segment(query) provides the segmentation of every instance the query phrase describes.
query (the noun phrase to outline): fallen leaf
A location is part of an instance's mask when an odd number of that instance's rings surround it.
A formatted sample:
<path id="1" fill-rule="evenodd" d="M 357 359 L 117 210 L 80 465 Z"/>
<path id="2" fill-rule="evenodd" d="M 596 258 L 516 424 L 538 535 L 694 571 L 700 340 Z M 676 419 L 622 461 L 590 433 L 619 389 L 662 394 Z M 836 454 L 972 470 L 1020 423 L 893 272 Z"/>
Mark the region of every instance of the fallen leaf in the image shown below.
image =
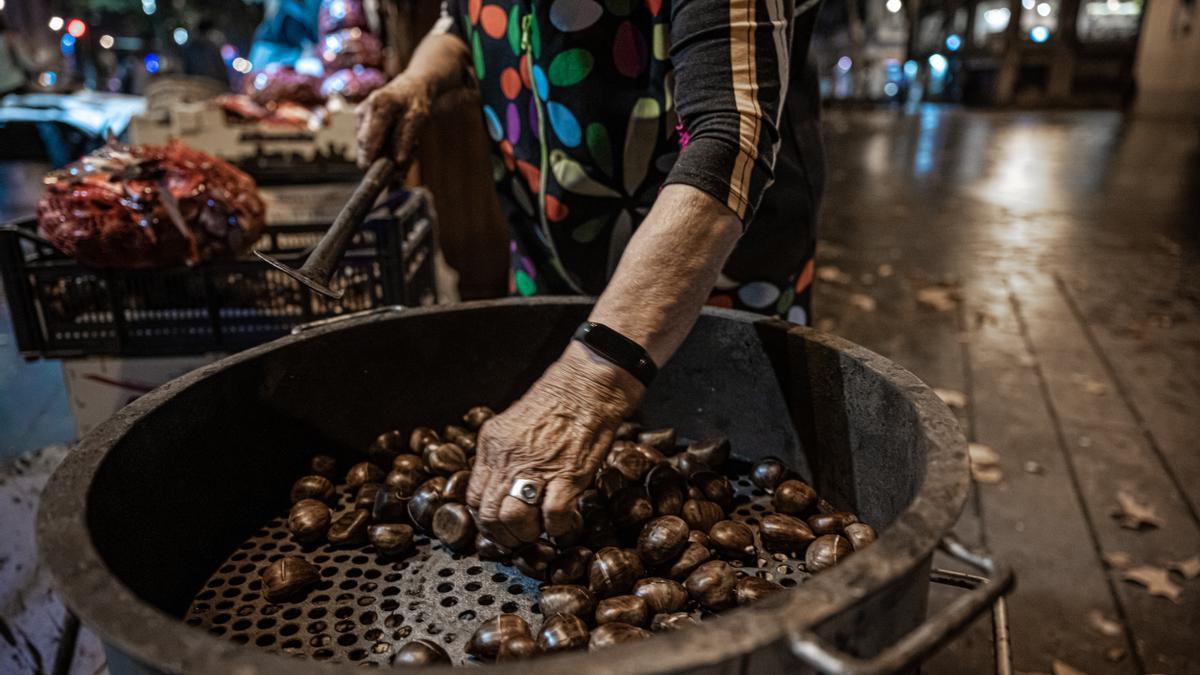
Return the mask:
<path id="1" fill-rule="evenodd" d="M 943 401 L 948 406 L 952 408 L 961 409 L 965 408 L 967 404 L 967 398 L 966 394 L 960 391 L 951 389 L 935 388 L 934 391 Z"/>
<path id="2" fill-rule="evenodd" d="M 1030 460 L 1024 463 L 1023 468 L 1026 473 L 1037 475 L 1041 475 L 1046 473 L 1045 467 L 1038 462 Z"/>
<path id="3" fill-rule="evenodd" d="M 873 312 L 876 308 L 876 301 L 870 296 L 860 293 L 854 293 L 849 296 L 849 302 L 859 309 L 865 312 Z"/>
<path id="4" fill-rule="evenodd" d="M 938 311 L 949 311 L 954 309 L 957 303 L 956 294 L 953 289 L 942 287 L 928 287 L 917 291 L 916 298 L 918 303 L 928 306 Z"/>
<path id="5" fill-rule="evenodd" d="M 1154 506 L 1140 501 L 1137 496 L 1121 488 L 1117 493 L 1116 498 L 1120 508 L 1113 511 L 1113 516 L 1123 528 L 1135 530 L 1139 530 L 1144 526 L 1149 528 L 1162 527 L 1165 523 L 1158 515 Z"/>
<path id="6" fill-rule="evenodd" d="M 1124 570 L 1133 564 L 1133 560 L 1131 555 L 1124 551 L 1117 550 L 1109 552 L 1103 554 L 1104 561 L 1109 567 L 1120 570 Z"/>
<path id="7" fill-rule="evenodd" d="M 1168 563 L 1168 568 L 1178 573 L 1187 580 L 1193 579 L 1200 575 L 1200 555 L 1196 555 L 1188 559 L 1180 561 L 1173 561 Z"/>
<path id="8" fill-rule="evenodd" d="M 1056 658 L 1052 661 L 1052 671 L 1053 675 L 1088 675 L 1083 671 L 1079 670 Z"/>
<path id="9" fill-rule="evenodd" d="M 1123 647 L 1109 647 L 1105 652 L 1105 658 L 1109 661 L 1115 663 L 1119 662 L 1124 659 L 1127 654 L 1126 650 Z"/>
<path id="10" fill-rule="evenodd" d="M 1169 572 L 1165 569 L 1147 565 L 1140 565 L 1123 570 L 1123 579 L 1133 582 L 1146 587 L 1148 592 L 1153 595 L 1166 598 L 1178 604 L 1182 589 L 1170 579 Z"/>
<path id="11" fill-rule="evenodd" d="M 1121 624 L 1105 616 L 1101 610 L 1097 609 L 1091 609 L 1088 614 L 1088 619 L 1092 627 L 1098 632 L 1103 635 L 1113 637 L 1121 635 L 1123 631 Z"/>
<path id="12" fill-rule="evenodd" d="M 894 273 L 894 269 L 892 265 L 887 263 L 879 264 L 877 271 L 879 277 L 884 278 L 891 277 Z"/>
<path id="13" fill-rule="evenodd" d="M 850 284 L 853 280 L 851 276 L 834 265 L 823 265 L 817 268 L 817 277 L 821 280 L 830 283 L 845 285 Z"/>
<path id="14" fill-rule="evenodd" d="M 991 447 L 978 443 L 971 442 L 969 446 L 970 467 L 973 479 L 978 483 L 993 484 L 1003 481 L 1003 471 L 999 464 L 999 454 Z"/>

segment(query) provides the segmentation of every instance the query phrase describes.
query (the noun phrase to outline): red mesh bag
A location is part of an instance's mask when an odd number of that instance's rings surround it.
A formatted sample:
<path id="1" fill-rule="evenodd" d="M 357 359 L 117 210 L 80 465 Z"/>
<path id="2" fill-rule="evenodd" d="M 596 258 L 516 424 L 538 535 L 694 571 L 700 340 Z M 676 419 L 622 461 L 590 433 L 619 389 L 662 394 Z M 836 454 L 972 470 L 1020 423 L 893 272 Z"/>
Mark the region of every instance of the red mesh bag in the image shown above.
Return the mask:
<path id="1" fill-rule="evenodd" d="M 62 252 L 89 266 L 99 267 L 138 268 L 193 264 L 213 258 L 236 256 L 249 250 L 263 232 L 265 208 L 253 179 L 225 161 L 191 149 L 176 140 L 164 146 L 134 146 L 108 145 L 45 177 L 46 188 L 38 204 L 39 233 Z"/>
<path id="2" fill-rule="evenodd" d="M 323 0 L 319 8 L 318 21 L 319 34 L 323 36 L 341 30 L 353 28 L 368 30 L 369 26 L 367 15 L 362 3 L 358 0 Z"/>
<path id="3" fill-rule="evenodd" d="M 366 98 L 371 92 L 387 83 L 387 78 L 381 70 L 357 65 L 351 68 L 340 70 L 326 77 L 322 84 L 321 93 L 326 97 L 338 95 L 350 102 L 358 102 Z"/>
<path id="4" fill-rule="evenodd" d="M 383 56 L 382 45 L 376 36 L 357 28 L 353 28 L 336 32 L 325 36 L 320 45 L 320 55 L 327 73 L 360 65 L 367 67 L 378 68 L 382 66 Z"/>
<path id="5" fill-rule="evenodd" d="M 258 105 L 265 106 L 284 101 L 289 101 L 304 105 L 317 105 L 323 102 L 319 90 L 321 81 L 318 77 L 299 72 L 288 66 L 273 64 L 245 79 L 243 87 L 244 91 Z"/>

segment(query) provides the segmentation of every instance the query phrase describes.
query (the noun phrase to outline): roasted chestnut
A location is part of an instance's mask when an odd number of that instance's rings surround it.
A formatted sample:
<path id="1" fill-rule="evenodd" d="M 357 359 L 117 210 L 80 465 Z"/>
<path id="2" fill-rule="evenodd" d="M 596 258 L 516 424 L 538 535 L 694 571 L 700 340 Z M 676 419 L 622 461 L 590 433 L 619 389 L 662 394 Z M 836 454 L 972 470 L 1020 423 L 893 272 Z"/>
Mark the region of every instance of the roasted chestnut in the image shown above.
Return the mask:
<path id="1" fill-rule="evenodd" d="M 475 547 L 477 556 L 481 559 L 495 561 L 503 561 L 507 560 L 511 557 L 512 553 L 509 549 L 495 542 L 482 533 L 477 533 L 475 541 Z"/>
<path id="2" fill-rule="evenodd" d="M 713 471 L 701 471 L 693 474 L 690 478 L 691 483 L 699 489 L 704 498 L 716 504 L 727 512 L 733 510 L 733 488 L 728 478 Z"/>
<path id="3" fill-rule="evenodd" d="M 409 516 L 413 523 L 426 532 L 431 530 L 434 515 L 445 502 L 443 495 L 446 482 L 446 478 L 439 476 L 427 481 L 420 486 L 408 501 L 407 508 Z"/>
<path id="4" fill-rule="evenodd" d="M 261 582 L 263 593 L 267 599 L 273 602 L 290 599 L 300 595 L 308 588 L 318 582 L 320 578 L 320 569 L 299 556 L 285 556 L 267 567 L 261 574 Z"/>
<path id="5" fill-rule="evenodd" d="M 768 514 L 761 519 L 759 525 L 759 532 L 764 548 L 773 553 L 780 553 L 794 557 L 799 557 L 816 537 L 807 524 L 802 520 L 793 516 L 778 514 Z"/>
<path id="6" fill-rule="evenodd" d="M 639 626 L 647 625 L 650 615 L 648 604 L 644 599 L 636 595 L 621 595 L 600 600 L 596 607 L 595 614 L 595 622 L 599 625 L 616 622 Z"/>
<path id="7" fill-rule="evenodd" d="M 614 438 L 618 440 L 625 440 L 636 441 L 637 435 L 642 431 L 642 424 L 632 421 L 623 421 L 617 428 L 614 434 Z"/>
<path id="8" fill-rule="evenodd" d="M 688 594 L 684 586 L 676 581 L 668 579 L 655 577 L 647 577 L 636 582 L 632 592 L 645 601 L 651 615 L 681 611 L 685 606 L 688 599 Z"/>
<path id="9" fill-rule="evenodd" d="M 407 498 L 411 497 L 416 491 L 419 486 L 430 478 L 423 470 L 393 470 L 387 474 L 384 480 L 384 484 L 388 487 L 396 490 L 402 495 Z"/>
<path id="10" fill-rule="evenodd" d="M 559 585 L 568 584 L 586 584 L 588 580 L 588 570 L 594 555 L 591 549 L 583 546 L 574 546 L 562 551 L 551 563 L 548 572 L 548 579 L 550 583 Z"/>
<path id="11" fill-rule="evenodd" d="M 423 458 L 430 471 L 435 474 L 446 476 L 468 468 L 467 456 L 462 447 L 455 443 L 447 442 L 427 446 Z"/>
<path id="12" fill-rule="evenodd" d="M 696 457 L 686 452 L 681 452 L 671 457 L 669 460 L 673 467 L 686 478 L 698 472 L 712 470 L 706 464 Z"/>
<path id="13" fill-rule="evenodd" d="M 590 650 L 596 650 L 628 642 L 642 640 L 652 636 L 651 632 L 639 627 L 621 623 L 606 623 L 592 631 L 588 646 Z"/>
<path id="14" fill-rule="evenodd" d="M 346 477 L 346 482 L 349 487 L 356 489 L 367 483 L 383 483 L 386 475 L 383 469 L 370 462 L 361 462 L 351 467 Z"/>
<path id="15" fill-rule="evenodd" d="M 414 542 L 414 531 L 409 525 L 396 523 L 383 523 L 371 525 L 367 532 L 369 542 L 381 554 L 385 556 L 396 556 L 404 554 L 412 550 Z"/>
<path id="16" fill-rule="evenodd" d="M 596 552 L 589 569 L 589 589 L 600 599 L 628 593 L 632 590 L 634 583 L 643 576 L 644 569 L 640 558 L 634 550 L 606 547 Z"/>
<path id="17" fill-rule="evenodd" d="M 406 440 L 404 434 L 396 429 L 380 434 L 367 449 L 368 456 L 372 462 L 385 467 L 389 465 L 395 456 L 405 451 L 406 447 Z"/>
<path id="18" fill-rule="evenodd" d="M 424 463 L 422 459 L 419 455 L 410 453 L 406 453 L 395 456 L 390 464 L 393 471 L 410 472 L 416 472 L 425 473 L 425 468 Z"/>
<path id="19" fill-rule="evenodd" d="M 652 468 L 646 476 L 645 482 L 648 495 L 654 506 L 656 515 L 677 515 L 681 513 L 683 503 L 687 500 L 687 490 L 688 486 L 686 478 L 667 462 L 662 462 Z"/>
<path id="20" fill-rule="evenodd" d="M 709 610 L 718 611 L 730 608 L 736 604 L 735 588 L 737 580 L 736 570 L 726 562 L 718 560 L 704 563 L 695 569 L 687 578 L 684 585 L 692 599 Z"/>
<path id="21" fill-rule="evenodd" d="M 875 530 L 869 525 L 859 522 L 855 522 L 844 526 L 843 535 L 850 543 L 854 551 L 858 551 L 868 546 L 876 540 L 877 536 Z"/>
<path id="22" fill-rule="evenodd" d="M 369 511 L 373 509 L 374 504 L 377 493 L 384 487 L 382 483 L 366 483 L 359 488 L 354 505 L 355 508 Z"/>
<path id="23" fill-rule="evenodd" d="M 367 542 L 367 531 L 371 516 L 371 512 L 364 510 L 355 509 L 343 513 L 332 521 L 327 534 L 327 538 L 330 544 L 337 545 L 359 545 Z"/>
<path id="24" fill-rule="evenodd" d="M 663 564 L 676 557 L 686 545 L 689 531 L 689 527 L 683 519 L 676 516 L 661 516 L 652 520 L 643 527 L 637 542 L 637 550 L 642 559 L 647 565 L 656 566 Z"/>
<path id="25" fill-rule="evenodd" d="M 465 503 L 471 476 L 471 471 L 462 470 L 454 473 L 447 478 L 446 486 L 443 491 L 443 498 L 450 502 Z"/>
<path id="26" fill-rule="evenodd" d="M 377 522 L 403 522 L 409 519 L 407 510 L 408 498 L 402 490 L 385 486 L 375 494 L 375 501 L 372 508 L 372 519 Z"/>
<path id="27" fill-rule="evenodd" d="M 336 498 L 336 491 L 332 482 L 323 476 L 315 475 L 310 475 L 298 479 L 293 485 L 291 491 L 291 502 L 295 504 L 305 499 L 315 499 L 327 503 L 332 503 Z"/>
<path id="28" fill-rule="evenodd" d="M 542 615 L 548 617 L 557 614 L 571 614 L 587 621 L 591 620 L 595 611 L 596 604 L 595 597 L 587 588 L 579 585 L 549 585 L 542 588 L 539 600 L 539 605 Z"/>
<path id="29" fill-rule="evenodd" d="M 525 620 L 516 614 L 505 613 L 496 616 L 483 622 L 469 640 L 464 649 L 467 654 L 481 658 L 491 660 L 496 658 L 503 642 L 519 635 L 530 636 L 530 629 Z"/>
<path id="30" fill-rule="evenodd" d="M 666 573 L 671 577 L 678 580 L 685 579 L 700 565 L 708 561 L 712 557 L 709 548 L 696 543 L 689 543 L 675 560 L 671 564 Z"/>
<path id="31" fill-rule="evenodd" d="M 707 533 L 697 530 L 690 530 L 688 537 L 688 543 L 696 543 L 710 549 L 712 548 L 711 540 Z"/>
<path id="32" fill-rule="evenodd" d="M 654 508 L 647 495 L 645 488 L 639 485 L 631 485 L 617 491 L 612 495 L 609 506 L 609 511 L 613 523 L 618 530 L 630 533 L 639 532 L 643 525 L 654 516 Z"/>
<path id="33" fill-rule="evenodd" d="M 756 486 L 771 493 L 787 476 L 788 470 L 783 461 L 776 457 L 770 456 L 759 461 L 751 470 L 750 479 Z"/>
<path id="34" fill-rule="evenodd" d="M 637 439 L 638 443 L 649 446 L 664 454 L 672 452 L 674 449 L 676 436 L 673 428 L 663 428 L 643 431 L 638 434 Z"/>
<path id="35" fill-rule="evenodd" d="M 531 636 L 516 634 L 501 642 L 500 648 L 496 658 L 496 662 L 507 662 L 523 660 L 536 656 L 541 651 L 537 643 Z"/>
<path id="36" fill-rule="evenodd" d="M 699 621 L 687 612 L 680 611 L 680 612 L 658 614 L 653 617 L 651 621 L 651 630 L 655 632 L 667 632 L 674 631 L 693 626 L 699 625 Z"/>
<path id="37" fill-rule="evenodd" d="M 701 462 L 713 470 L 719 470 L 724 466 L 730 455 L 731 448 L 729 440 L 723 437 L 694 442 L 687 447 L 686 452 L 689 456 Z"/>
<path id="38" fill-rule="evenodd" d="M 428 445 L 440 442 L 440 438 L 434 429 L 427 427 L 417 427 L 411 433 L 409 439 L 409 450 L 416 455 L 420 456 Z"/>
<path id="39" fill-rule="evenodd" d="M 616 547 L 621 545 L 621 540 L 610 521 L 604 520 L 588 524 L 585 528 L 584 536 L 582 540 L 582 544 L 594 551 L 611 546 Z"/>
<path id="40" fill-rule="evenodd" d="M 735 587 L 735 594 L 737 605 L 743 606 L 754 602 L 773 593 L 782 591 L 783 587 L 778 584 L 756 576 L 748 576 L 737 580 Z"/>
<path id="41" fill-rule="evenodd" d="M 487 420 L 495 416 L 495 412 L 490 408 L 486 406 L 475 406 L 468 410 L 463 417 L 463 421 L 472 429 L 477 431 Z"/>
<path id="42" fill-rule="evenodd" d="M 460 439 L 464 437 L 471 437 L 471 446 L 474 447 L 474 433 L 465 428 L 451 424 L 445 427 L 442 435 L 445 440 L 458 444 Z M 460 444 L 465 451 L 467 448 Z"/>
<path id="43" fill-rule="evenodd" d="M 513 565 L 525 575 L 536 580 L 546 580 L 549 573 L 549 568 L 556 556 L 556 548 L 548 541 L 540 539 L 534 542 L 524 545 L 515 550 L 513 554 Z"/>
<path id="44" fill-rule="evenodd" d="M 321 476 L 333 481 L 336 476 L 337 461 L 334 457 L 324 454 L 313 455 L 310 461 L 310 470 L 311 474 Z"/>
<path id="45" fill-rule="evenodd" d="M 849 541 L 838 535 L 829 534 L 819 537 L 808 546 L 805 557 L 805 567 L 810 572 L 815 573 L 833 566 L 852 553 L 853 549 Z"/>
<path id="46" fill-rule="evenodd" d="M 293 505 L 289 513 L 288 522 L 288 529 L 296 540 L 305 543 L 315 543 L 324 538 L 331 524 L 331 510 L 324 502 L 314 499 L 302 499 Z"/>
<path id="47" fill-rule="evenodd" d="M 594 488 L 588 488 L 581 493 L 576 501 L 576 507 L 587 524 L 598 518 L 608 519 L 606 508 L 606 498 L 602 496 L 598 490 Z"/>
<path id="48" fill-rule="evenodd" d="M 756 553 L 753 530 L 749 526 L 742 523 L 730 520 L 723 520 L 714 524 L 708 533 L 713 549 L 720 555 L 727 558 L 740 559 L 753 558 Z"/>
<path id="49" fill-rule="evenodd" d="M 409 666 L 421 666 L 452 662 L 446 651 L 434 641 L 426 639 L 417 639 L 407 643 L 400 647 L 392 661 L 392 665 Z"/>
<path id="50" fill-rule="evenodd" d="M 613 451 L 608 457 L 608 465 L 617 470 L 629 481 L 635 483 L 640 482 L 655 465 L 656 461 L 636 449 L 636 445 L 627 448 Z"/>
<path id="51" fill-rule="evenodd" d="M 797 479 L 788 479 L 777 485 L 772 502 L 776 512 L 788 515 L 803 515 L 814 507 L 817 501 L 817 495 L 811 486 Z"/>
<path id="52" fill-rule="evenodd" d="M 544 622 L 537 638 L 537 645 L 541 651 L 549 653 L 579 649 L 585 647 L 589 640 L 589 631 L 583 620 L 576 616 L 569 614 L 555 614 L 547 618 Z"/>
<path id="53" fill-rule="evenodd" d="M 606 499 L 611 499 L 614 494 L 623 488 L 631 486 L 632 482 L 620 471 L 613 467 L 606 466 L 599 469 L 594 479 L 594 485 L 598 492 Z"/>
<path id="54" fill-rule="evenodd" d="M 683 504 L 680 515 L 691 529 L 708 533 L 714 524 L 725 519 L 725 511 L 716 503 L 705 500 L 690 499 Z"/>
<path id="55" fill-rule="evenodd" d="M 458 553 L 464 553 L 470 551 L 473 546 L 477 532 L 475 522 L 469 510 L 463 503 L 444 503 L 433 515 L 432 528 L 433 532 L 444 545 L 451 550 Z"/>
<path id="56" fill-rule="evenodd" d="M 840 534 L 848 524 L 859 522 L 857 518 L 853 513 L 840 512 L 820 513 L 811 516 L 806 520 L 815 535 Z"/>

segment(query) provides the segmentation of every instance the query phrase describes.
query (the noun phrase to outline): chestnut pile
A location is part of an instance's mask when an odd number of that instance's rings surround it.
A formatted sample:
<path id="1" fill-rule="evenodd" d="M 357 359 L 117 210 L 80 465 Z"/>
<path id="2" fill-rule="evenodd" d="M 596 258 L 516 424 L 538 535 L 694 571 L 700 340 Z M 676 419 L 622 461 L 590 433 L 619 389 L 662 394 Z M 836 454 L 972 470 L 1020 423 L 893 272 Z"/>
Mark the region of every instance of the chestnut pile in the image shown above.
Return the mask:
<path id="1" fill-rule="evenodd" d="M 511 551 L 481 534 L 465 502 L 478 429 L 495 413 L 487 407 L 474 407 L 463 416 L 465 426 L 449 425 L 441 433 L 423 426 L 406 435 L 396 430 L 381 434 L 368 449 L 368 460 L 351 466 L 343 480 L 356 497 L 347 509 L 335 515 L 337 463 L 325 454 L 311 458 L 310 474 L 294 482 L 287 526 L 295 540 L 307 545 L 370 546 L 383 557 L 402 557 L 414 552 L 416 530 L 436 536 L 449 551 L 510 564 L 541 583 L 539 603 L 544 622 L 536 632 L 518 614 L 502 613 L 483 621 L 465 647 L 466 653 L 483 662 L 516 660 L 559 651 L 601 648 L 695 625 L 703 618 L 783 590 L 770 573 L 754 572 L 769 561 L 802 560 L 808 573 L 823 571 L 876 540 L 873 528 L 827 502 L 777 458 L 769 457 L 754 465 L 748 478 L 771 498 L 773 511 L 760 516 L 755 526 L 730 519 L 736 503 L 733 485 L 724 473 L 731 446 L 725 438 L 678 444 L 673 428 L 645 430 L 632 421 L 623 424 L 591 487 L 578 498 L 578 527 L 568 536 L 540 540 Z M 273 562 L 261 575 L 265 594 L 273 603 L 298 597 L 320 580 L 320 569 L 297 555 Z M 414 640 L 399 648 L 394 662 L 409 665 L 449 662 L 451 657 L 435 641 Z"/>

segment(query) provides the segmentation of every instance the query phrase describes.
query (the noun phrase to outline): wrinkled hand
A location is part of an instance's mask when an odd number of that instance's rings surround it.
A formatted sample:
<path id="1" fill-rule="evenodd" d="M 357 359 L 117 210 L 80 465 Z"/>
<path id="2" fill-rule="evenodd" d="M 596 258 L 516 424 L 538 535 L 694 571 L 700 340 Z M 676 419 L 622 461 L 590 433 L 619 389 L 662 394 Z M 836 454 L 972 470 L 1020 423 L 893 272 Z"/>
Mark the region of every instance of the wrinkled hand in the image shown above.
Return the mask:
<path id="1" fill-rule="evenodd" d="M 432 104 L 431 88 L 427 83 L 401 74 L 383 87 L 375 91 L 357 107 L 357 131 L 358 165 L 365 170 L 372 161 L 383 155 L 390 155 L 401 169 L 406 168 L 412 159 L 418 136 L 429 118 Z"/>
<path id="2" fill-rule="evenodd" d="M 537 539 L 543 530 L 551 536 L 563 536 L 581 525 L 575 499 L 591 482 L 595 472 L 611 446 L 616 427 L 633 410 L 643 390 L 641 383 L 627 373 L 595 358 L 583 347 L 574 342 L 561 359 L 550 367 L 525 395 L 504 412 L 486 422 L 479 431 L 477 454 L 467 497 L 468 505 L 476 510 L 478 527 L 497 543 L 511 548 Z M 540 509 L 507 494 L 516 478 L 535 478 L 545 483 Z"/>

